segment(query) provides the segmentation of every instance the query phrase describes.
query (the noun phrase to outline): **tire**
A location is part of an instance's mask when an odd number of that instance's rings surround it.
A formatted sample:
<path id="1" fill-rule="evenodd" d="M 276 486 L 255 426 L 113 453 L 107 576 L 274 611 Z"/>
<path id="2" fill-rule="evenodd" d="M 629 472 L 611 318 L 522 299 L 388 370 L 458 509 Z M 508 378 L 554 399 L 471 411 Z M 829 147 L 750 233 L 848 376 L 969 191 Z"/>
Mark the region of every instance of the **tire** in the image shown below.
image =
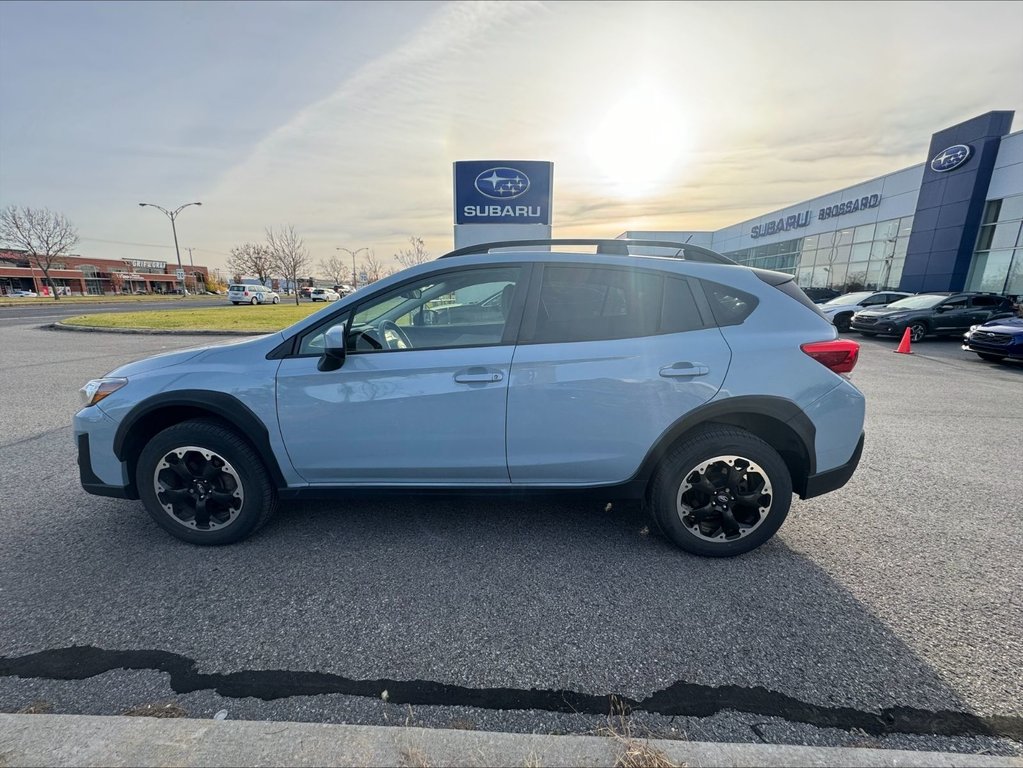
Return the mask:
<path id="1" fill-rule="evenodd" d="M 257 298 L 258 297 L 254 296 L 250 299 L 250 305 L 255 305 L 259 303 Z"/>
<path id="2" fill-rule="evenodd" d="M 172 426 L 158 433 L 141 451 L 136 470 L 136 482 L 142 502 L 155 522 L 176 538 L 196 545 L 223 545 L 241 541 L 256 532 L 270 519 L 277 507 L 276 492 L 261 460 L 248 443 L 232 430 L 215 422 L 204 420 L 190 420 Z M 190 492 L 196 480 L 204 484 L 203 495 L 210 505 L 204 526 L 196 492 Z M 201 472 L 211 467 L 216 471 L 209 477 Z M 180 494 L 177 501 L 167 491 L 175 491 Z M 173 466 L 184 466 L 180 474 Z M 183 477 L 191 477 L 193 482 L 186 481 Z M 157 482 L 163 490 L 158 494 Z"/>
<path id="3" fill-rule="evenodd" d="M 792 483 L 788 468 L 777 452 L 767 443 L 741 428 L 725 425 L 708 425 L 696 429 L 674 445 L 662 459 L 654 476 L 649 499 L 651 513 L 659 529 L 681 549 L 696 555 L 712 557 L 731 557 L 751 551 L 769 540 L 782 525 L 791 505 Z M 725 474 L 730 467 L 742 470 L 738 483 L 731 486 L 732 495 L 737 491 L 755 495 L 758 488 L 749 489 L 751 480 L 759 485 L 760 495 L 752 498 L 752 503 L 726 501 L 729 489 Z M 714 505 L 715 498 L 725 503 L 731 511 L 733 527 Z M 713 496 L 699 489 L 697 480 L 703 480 L 718 489 Z M 683 511 L 687 509 L 691 512 L 703 511 L 709 519 L 701 523 L 691 514 L 687 517 Z"/>
<path id="4" fill-rule="evenodd" d="M 272 304 L 276 304 L 275 305 L 280 303 L 280 301 L 279 297 L 274 297 L 272 300 Z"/>
<path id="5" fill-rule="evenodd" d="M 850 332 L 851 328 L 850 324 L 852 315 L 851 313 L 847 313 L 836 316 L 834 324 L 839 333 L 846 333 Z"/>
<path id="6" fill-rule="evenodd" d="M 236 301 L 231 301 L 232 304 L 237 306 L 240 302 Z"/>
<path id="7" fill-rule="evenodd" d="M 908 325 L 910 332 L 910 339 L 912 343 L 917 343 L 923 341 L 929 331 L 929 329 L 926 323 L 921 321 L 914 321 Z"/>
<path id="8" fill-rule="evenodd" d="M 986 361 L 1000 363 L 1005 359 L 1005 356 L 996 354 L 986 353 L 982 353 L 978 352 L 977 354 L 981 359 Z"/>

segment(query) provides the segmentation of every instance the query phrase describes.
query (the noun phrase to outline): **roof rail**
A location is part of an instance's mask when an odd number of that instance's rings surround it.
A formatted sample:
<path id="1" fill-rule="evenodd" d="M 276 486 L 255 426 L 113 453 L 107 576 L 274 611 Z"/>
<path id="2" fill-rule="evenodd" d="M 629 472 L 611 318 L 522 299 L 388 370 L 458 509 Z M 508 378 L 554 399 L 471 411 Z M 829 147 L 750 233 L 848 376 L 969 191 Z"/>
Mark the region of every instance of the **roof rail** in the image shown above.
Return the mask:
<path id="1" fill-rule="evenodd" d="M 493 250 L 520 247 L 566 245 L 597 245 L 597 254 L 620 255 L 630 255 L 630 247 L 653 247 L 678 249 L 672 257 L 693 261 L 726 264 L 737 264 L 734 261 L 711 250 L 697 246 L 673 241 L 626 239 L 603 239 L 571 238 L 569 239 L 537 239 L 487 242 L 461 248 L 445 254 L 439 258 L 445 258 L 473 254 L 486 254 Z"/>

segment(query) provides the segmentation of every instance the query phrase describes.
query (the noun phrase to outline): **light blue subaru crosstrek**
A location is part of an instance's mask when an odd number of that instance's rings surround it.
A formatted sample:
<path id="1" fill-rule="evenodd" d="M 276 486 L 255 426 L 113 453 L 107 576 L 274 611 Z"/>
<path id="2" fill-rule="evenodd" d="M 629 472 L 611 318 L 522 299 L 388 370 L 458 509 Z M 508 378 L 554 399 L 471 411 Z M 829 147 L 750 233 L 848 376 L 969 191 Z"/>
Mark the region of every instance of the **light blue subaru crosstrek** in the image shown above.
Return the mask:
<path id="1" fill-rule="evenodd" d="M 372 489 L 446 489 L 487 493 L 598 489 L 603 498 L 642 498 L 662 533 L 687 552 L 726 557 L 754 549 L 775 534 L 788 513 L 793 493 L 807 499 L 842 487 L 854 472 L 863 448 L 864 397 L 844 376 L 856 364 L 858 344 L 837 338 L 836 330 L 787 274 L 747 268 L 702 247 L 657 241 L 547 240 L 484 244 L 459 250 L 374 283 L 280 332 L 239 342 L 173 352 L 123 366 L 82 388 L 86 405 L 74 418 L 81 483 L 92 494 L 141 500 L 155 521 L 174 536 L 195 544 L 226 544 L 245 539 L 268 521 L 280 499 L 347 495 Z M 584 254 L 567 246 L 598 246 Z"/>

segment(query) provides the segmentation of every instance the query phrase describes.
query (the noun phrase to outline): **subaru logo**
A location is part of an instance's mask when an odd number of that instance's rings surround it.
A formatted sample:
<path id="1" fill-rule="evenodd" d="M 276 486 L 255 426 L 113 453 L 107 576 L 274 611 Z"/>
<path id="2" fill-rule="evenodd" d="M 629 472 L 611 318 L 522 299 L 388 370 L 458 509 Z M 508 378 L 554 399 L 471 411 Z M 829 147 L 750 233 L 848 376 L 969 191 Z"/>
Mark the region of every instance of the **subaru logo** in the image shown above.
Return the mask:
<path id="1" fill-rule="evenodd" d="M 494 199 L 513 199 L 523 194 L 529 189 L 530 181 L 526 174 L 516 169 L 507 167 L 496 167 L 484 171 L 477 176 L 474 183 L 476 190 L 486 197 Z"/>
<path id="2" fill-rule="evenodd" d="M 957 144 L 944 150 L 932 159 L 930 165 L 931 169 L 936 172 L 945 172 L 950 171 L 962 165 L 968 160 L 972 153 L 972 149 L 969 145 Z"/>

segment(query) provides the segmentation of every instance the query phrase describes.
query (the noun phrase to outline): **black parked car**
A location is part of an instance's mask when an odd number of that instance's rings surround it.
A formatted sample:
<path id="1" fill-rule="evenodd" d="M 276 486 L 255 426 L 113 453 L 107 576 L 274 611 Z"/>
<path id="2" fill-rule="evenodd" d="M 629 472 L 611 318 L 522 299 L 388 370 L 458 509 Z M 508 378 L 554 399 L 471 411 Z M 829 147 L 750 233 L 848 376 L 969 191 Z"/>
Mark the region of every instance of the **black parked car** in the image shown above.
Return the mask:
<path id="1" fill-rule="evenodd" d="M 809 287 L 801 289 L 809 297 L 812 302 L 820 304 L 831 300 L 842 295 L 840 291 L 828 288 L 818 287 Z"/>
<path id="2" fill-rule="evenodd" d="M 901 336 L 909 327 L 912 341 L 917 343 L 929 335 L 947 336 L 961 334 L 973 325 L 1013 314 L 1012 303 L 1008 298 L 998 295 L 966 292 L 946 293 L 921 293 L 892 303 L 881 309 L 864 310 L 853 315 L 849 327 L 865 336 L 884 335 Z"/>

